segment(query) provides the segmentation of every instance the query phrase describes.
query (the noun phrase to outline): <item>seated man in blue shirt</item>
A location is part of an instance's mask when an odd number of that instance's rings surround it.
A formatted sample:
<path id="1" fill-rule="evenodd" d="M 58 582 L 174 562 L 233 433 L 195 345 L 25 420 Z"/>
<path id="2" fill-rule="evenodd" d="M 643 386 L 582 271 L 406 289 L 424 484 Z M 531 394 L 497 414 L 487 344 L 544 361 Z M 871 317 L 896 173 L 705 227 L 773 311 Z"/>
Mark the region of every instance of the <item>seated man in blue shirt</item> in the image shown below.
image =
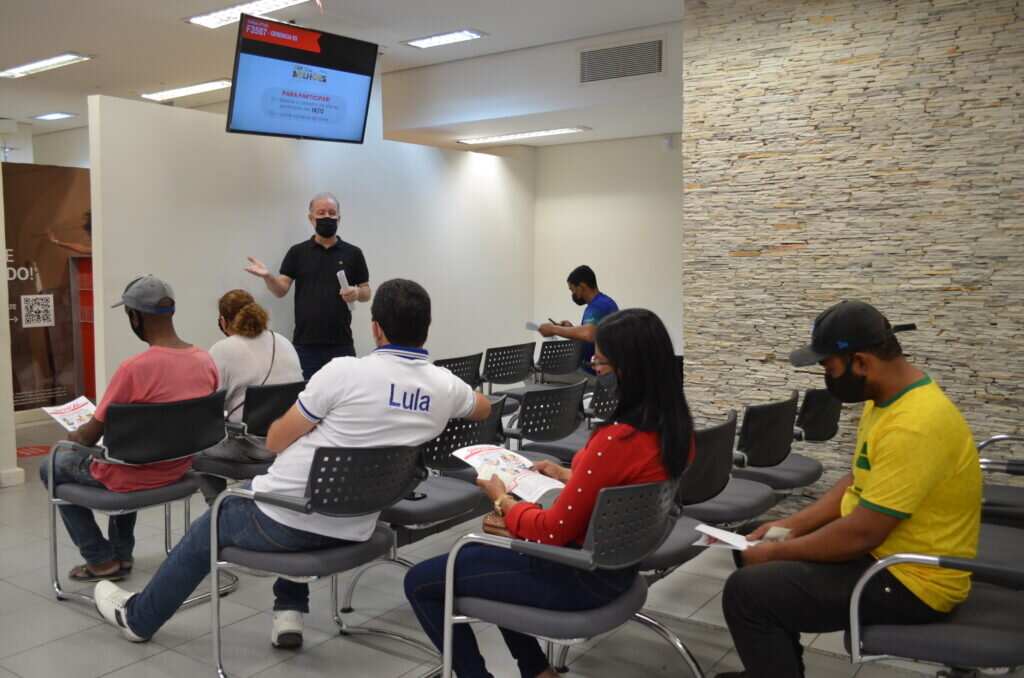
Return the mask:
<path id="1" fill-rule="evenodd" d="M 567 319 L 558 324 L 543 323 L 538 330 L 543 337 L 558 336 L 585 342 L 581 367 L 585 374 L 579 375 L 578 379 L 585 376 L 593 381 L 595 372 L 590 363 L 594 354 L 594 337 L 598 323 L 606 316 L 619 310 L 615 301 L 598 289 L 595 273 L 588 265 L 581 265 L 572 270 L 566 280 L 573 302 L 581 306 L 586 305 L 580 325 L 575 327 Z"/>

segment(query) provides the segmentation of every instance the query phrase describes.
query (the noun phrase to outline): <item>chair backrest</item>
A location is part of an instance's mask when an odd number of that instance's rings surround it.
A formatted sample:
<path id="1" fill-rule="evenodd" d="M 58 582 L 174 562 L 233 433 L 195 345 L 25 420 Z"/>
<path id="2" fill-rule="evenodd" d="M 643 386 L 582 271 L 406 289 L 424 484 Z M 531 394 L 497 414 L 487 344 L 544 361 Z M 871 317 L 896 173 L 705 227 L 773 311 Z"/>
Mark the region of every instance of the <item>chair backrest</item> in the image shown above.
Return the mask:
<path id="1" fill-rule="evenodd" d="M 596 567 L 604 569 L 615 569 L 627 567 L 640 562 L 661 545 L 672 531 L 678 512 L 675 502 L 676 483 L 671 481 L 658 482 L 605 488 L 599 492 L 591 517 L 583 549 L 592 553 L 592 561 Z"/>
<path id="2" fill-rule="evenodd" d="M 678 493 L 678 502 L 684 506 L 700 503 L 716 497 L 726 486 L 730 480 L 737 423 L 737 414 L 735 410 L 730 410 L 726 421 L 718 425 L 695 431 L 695 454 L 693 459 L 687 466 L 681 478 Z"/>
<path id="3" fill-rule="evenodd" d="M 483 353 L 476 353 L 476 354 L 460 357 L 436 360 L 434 362 L 435 366 L 446 368 L 473 388 L 477 388 L 481 384 L 480 373 L 480 367 Z"/>
<path id="4" fill-rule="evenodd" d="M 785 460 L 791 450 L 797 407 L 798 392 L 793 390 L 789 399 L 760 405 L 749 405 L 745 407 L 736 448 L 747 456 L 747 465 L 762 467 L 774 466 Z"/>
<path id="5" fill-rule="evenodd" d="M 502 440 L 501 417 L 506 395 L 491 403 L 491 413 L 486 419 L 475 421 L 457 418 L 450 419 L 444 430 L 435 438 L 419 446 L 427 468 L 435 469 L 464 468 L 466 464 L 460 460 L 453 460 L 450 453 L 464 447 L 480 444 L 500 444 Z"/>
<path id="6" fill-rule="evenodd" d="M 315 451 L 306 491 L 314 512 L 337 517 L 365 515 L 389 507 L 409 494 L 427 475 L 419 448 L 413 447 L 351 448 L 323 447 Z"/>
<path id="7" fill-rule="evenodd" d="M 550 340 L 542 343 L 540 354 L 537 364 L 537 371 L 542 374 L 568 374 L 580 368 L 583 355 L 583 342 L 575 340 Z"/>
<path id="8" fill-rule="evenodd" d="M 538 442 L 547 442 L 563 439 L 575 431 L 583 419 L 582 401 L 586 380 L 582 380 L 576 384 L 563 387 L 554 387 L 525 393 L 519 413 L 518 426 L 523 437 Z"/>
<path id="9" fill-rule="evenodd" d="M 527 343 L 486 349 L 483 371 L 481 377 L 486 382 L 507 384 L 521 382 L 529 378 L 533 370 L 533 358 L 536 342 Z"/>
<path id="10" fill-rule="evenodd" d="M 605 420 L 611 418 L 618 404 L 618 399 L 610 394 L 605 388 L 598 383 L 591 398 L 589 409 L 594 417 L 598 419 Z"/>
<path id="11" fill-rule="evenodd" d="M 224 413 L 225 391 L 217 391 L 205 397 L 166 403 L 110 404 L 107 410 L 104 428 L 104 445 L 107 449 L 106 458 L 128 464 L 146 464 L 188 457 L 215 445 L 225 438 Z"/>
<path id="12" fill-rule="evenodd" d="M 835 398 L 825 389 L 809 389 L 804 392 L 804 397 L 796 417 L 796 426 L 802 430 L 802 440 L 819 442 L 829 440 L 835 436 L 838 431 L 842 406 L 842 402 Z"/>
<path id="13" fill-rule="evenodd" d="M 300 381 L 280 384 L 266 385 L 251 385 L 246 388 L 241 420 L 246 424 L 246 434 L 265 438 L 271 424 L 286 413 L 296 401 L 298 396 L 305 388 L 305 382 Z"/>

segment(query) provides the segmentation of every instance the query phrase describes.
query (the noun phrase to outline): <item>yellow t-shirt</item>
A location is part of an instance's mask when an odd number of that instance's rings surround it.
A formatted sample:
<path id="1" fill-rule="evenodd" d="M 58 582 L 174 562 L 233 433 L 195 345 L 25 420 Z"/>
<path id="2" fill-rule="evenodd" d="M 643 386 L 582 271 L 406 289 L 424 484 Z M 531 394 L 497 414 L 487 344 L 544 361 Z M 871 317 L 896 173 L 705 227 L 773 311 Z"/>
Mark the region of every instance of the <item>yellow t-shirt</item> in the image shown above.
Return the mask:
<path id="1" fill-rule="evenodd" d="M 847 516 L 857 505 L 902 519 L 884 542 L 870 553 L 878 559 L 900 552 L 971 558 L 976 556 L 980 516 L 982 480 L 978 456 L 971 432 L 962 415 L 930 377 L 926 376 L 885 402 L 865 404 L 859 426 L 853 466 L 854 483 L 845 491 L 840 513 Z M 917 564 L 901 564 L 889 569 L 905 586 L 933 609 L 947 611 L 966 598 L 970 588 L 969 573 Z"/>

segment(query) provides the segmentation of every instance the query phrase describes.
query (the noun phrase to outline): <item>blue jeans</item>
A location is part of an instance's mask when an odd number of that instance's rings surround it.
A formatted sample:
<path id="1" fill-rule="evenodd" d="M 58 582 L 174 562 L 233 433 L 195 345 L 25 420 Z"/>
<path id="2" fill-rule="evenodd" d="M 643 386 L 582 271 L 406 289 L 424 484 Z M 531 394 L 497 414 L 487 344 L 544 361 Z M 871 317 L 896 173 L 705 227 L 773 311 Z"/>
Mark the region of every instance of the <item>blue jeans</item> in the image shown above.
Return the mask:
<path id="1" fill-rule="evenodd" d="M 58 506 L 61 516 L 71 538 L 88 565 L 101 565 L 115 558 L 126 561 L 131 560 L 135 543 L 134 530 L 137 517 L 136 512 L 109 516 L 107 537 L 105 537 L 96 521 L 92 509 L 69 504 Z M 88 486 L 103 488 L 102 483 L 93 477 L 89 471 L 92 458 L 90 454 L 77 450 L 63 450 L 58 452 L 55 461 L 53 482 L 57 485 L 68 483 L 76 483 Z M 49 464 L 45 461 L 40 467 L 40 477 L 44 485 L 48 487 Z"/>
<path id="2" fill-rule="evenodd" d="M 306 344 L 294 344 L 299 360 L 304 380 L 308 381 L 313 375 L 334 358 L 341 357 L 356 357 L 354 345 Z"/>
<path id="3" fill-rule="evenodd" d="M 150 637 L 173 615 L 210 571 L 210 510 L 193 523 L 160 567 L 144 590 L 129 601 L 127 608 L 127 625 L 140 637 Z M 350 542 L 285 526 L 264 515 L 254 502 L 238 497 L 227 497 L 222 504 L 219 515 L 218 546 L 222 548 L 232 545 L 251 550 L 270 552 L 289 552 L 314 550 L 344 545 Z M 274 585 L 275 601 L 274 610 L 296 610 L 308 614 L 309 585 L 279 578 Z"/>
<path id="4" fill-rule="evenodd" d="M 574 611 L 592 609 L 611 602 L 631 585 L 637 573 L 637 567 L 614 571 L 586 571 L 490 546 L 471 544 L 460 550 L 454 579 L 456 596 L 469 596 L 560 611 Z M 440 650 L 443 640 L 445 570 L 448 556 L 443 555 L 419 563 L 408 572 L 404 581 L 406 595 L 427 636 Z M 458 678 L 488 678 L 492 675 L 487 670 L 472 630 L 466 623 L 454 626 L 453 647 L 453 666 Z M 523 678 L 533 678 L 550 666 L 536 638 L 510 630 L 499 628 Z"/>

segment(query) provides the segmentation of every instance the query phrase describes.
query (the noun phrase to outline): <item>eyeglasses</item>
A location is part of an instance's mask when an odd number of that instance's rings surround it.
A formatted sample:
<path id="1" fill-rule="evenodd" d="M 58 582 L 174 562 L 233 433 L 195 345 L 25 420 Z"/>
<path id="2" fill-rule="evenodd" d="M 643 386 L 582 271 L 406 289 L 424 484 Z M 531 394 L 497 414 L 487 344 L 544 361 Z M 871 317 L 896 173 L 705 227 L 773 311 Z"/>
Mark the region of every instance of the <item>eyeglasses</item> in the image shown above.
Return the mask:
<path id="1" fill-rule="evenodd" d="M 590 361 L 589 360 L 589 365 L 593 367 L 604 366 L 613 366 L 613 363 L 605 361 L 599 361 L 596 357 L 592 357 Z"/>

